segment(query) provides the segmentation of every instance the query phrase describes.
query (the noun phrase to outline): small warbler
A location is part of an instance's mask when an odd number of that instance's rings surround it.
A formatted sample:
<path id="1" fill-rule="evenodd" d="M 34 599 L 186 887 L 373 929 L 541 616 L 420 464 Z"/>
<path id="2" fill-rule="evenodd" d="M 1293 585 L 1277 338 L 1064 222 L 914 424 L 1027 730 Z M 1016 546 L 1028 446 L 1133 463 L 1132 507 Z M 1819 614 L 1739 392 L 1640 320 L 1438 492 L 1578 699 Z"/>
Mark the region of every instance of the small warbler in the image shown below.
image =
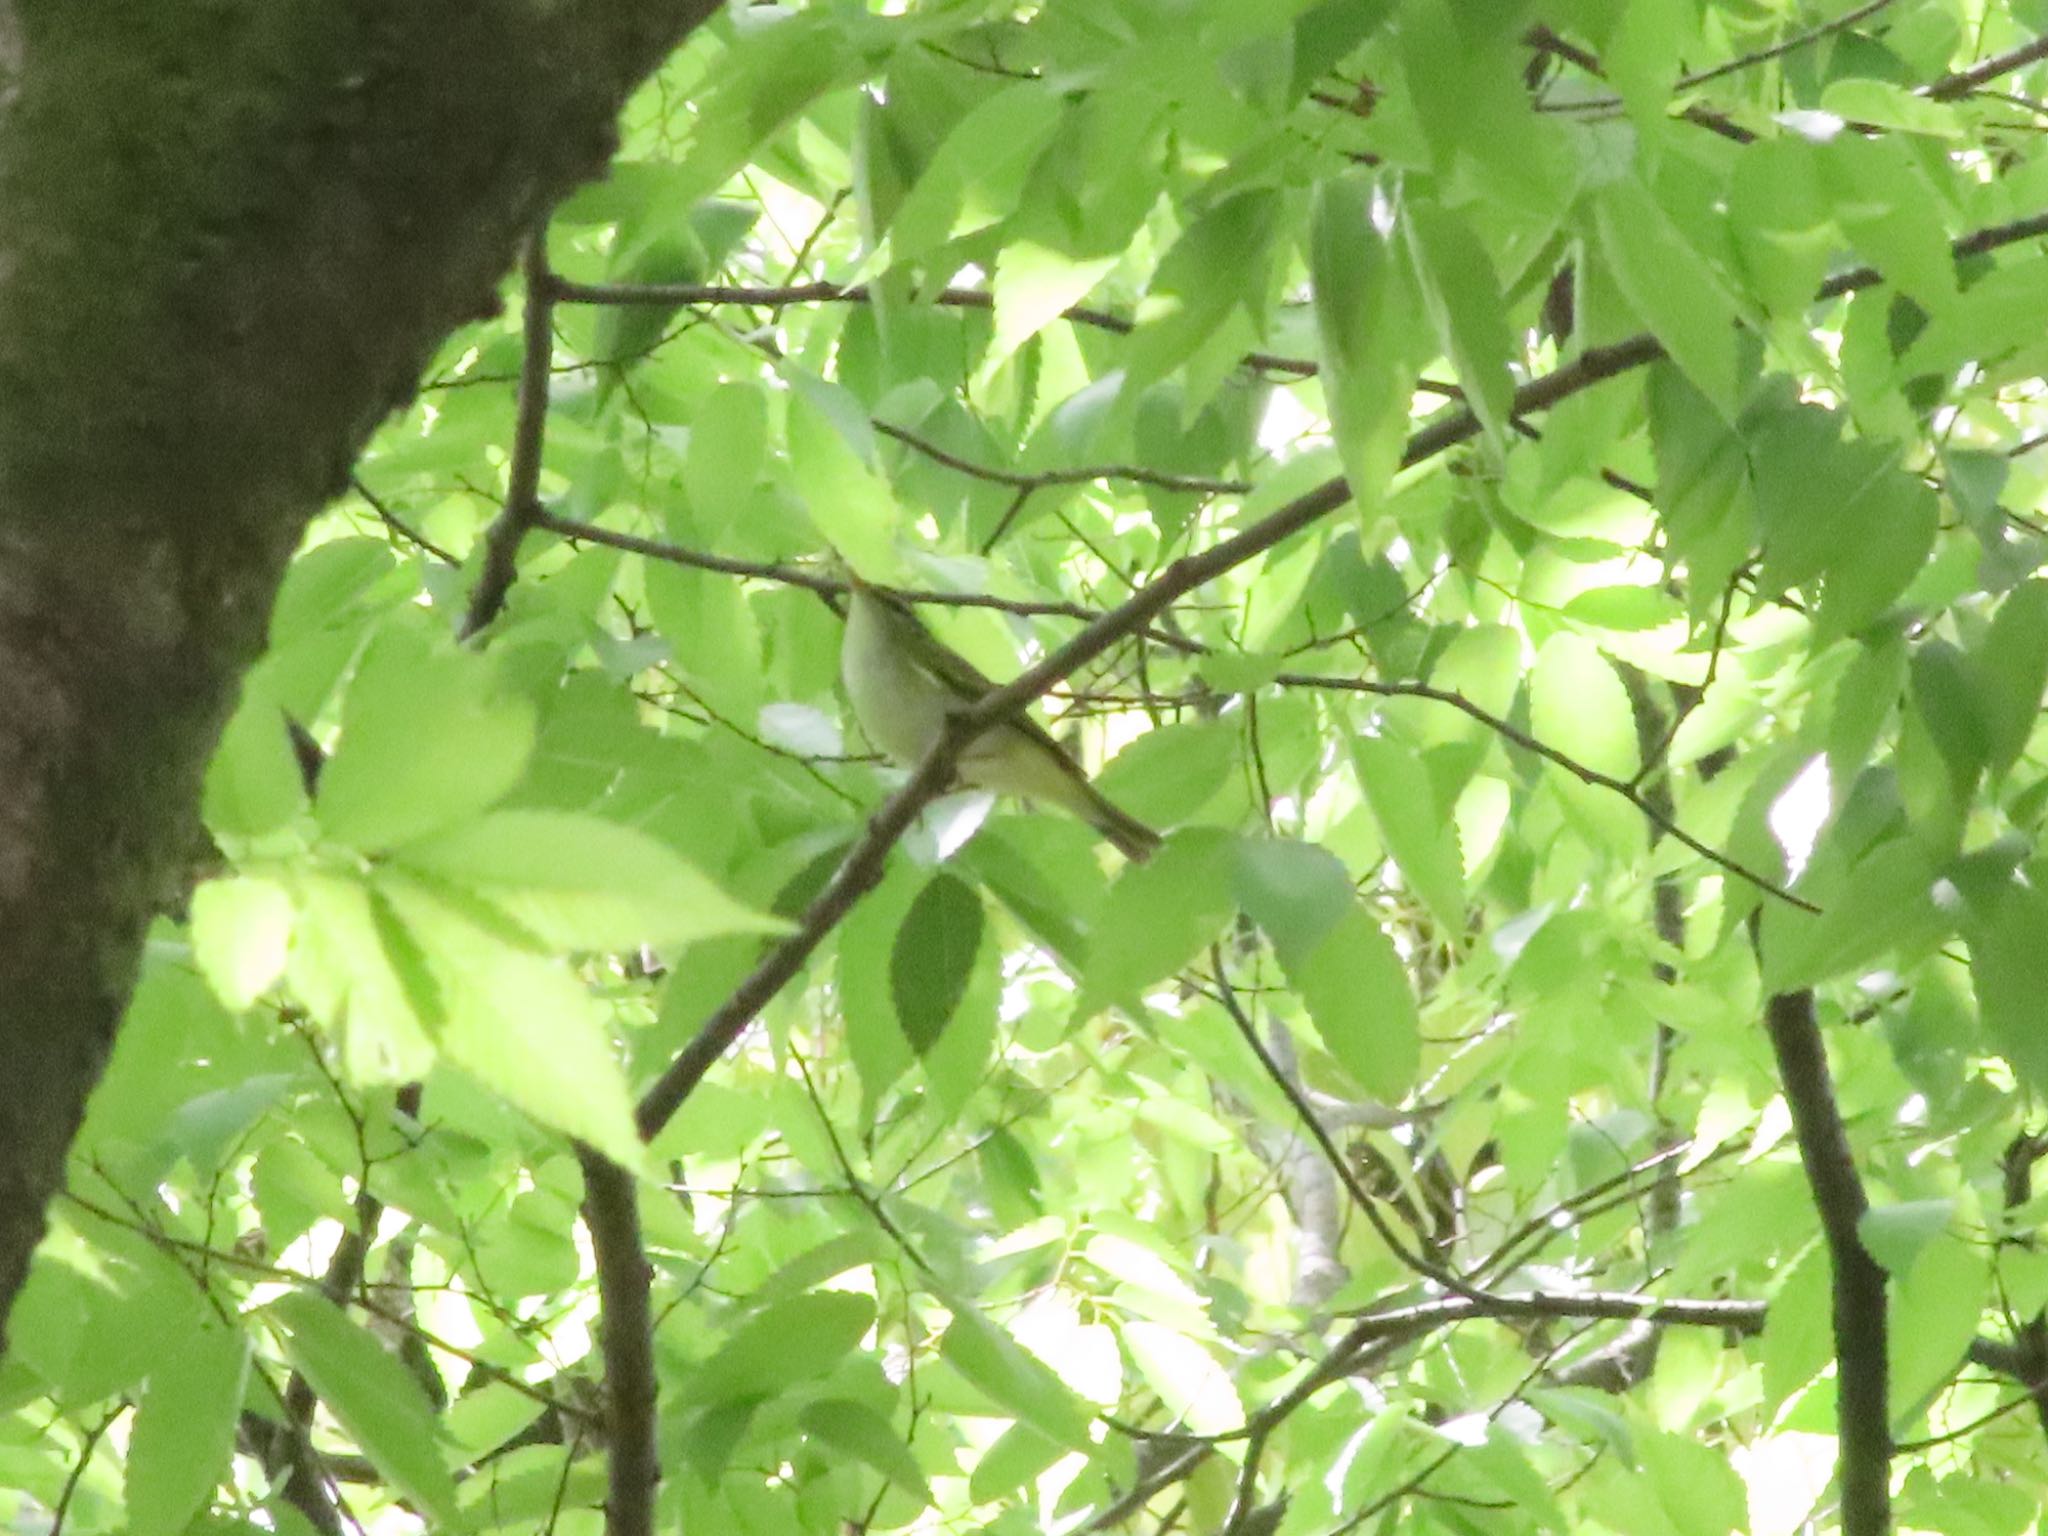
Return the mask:
<path id="1" fill-rule="evenodd" d="M 997 686 L 928 631 L 909 608 L 848 571 L 849 601 L 841 661 L 841 677 L 863 732 L 884 755 L 905 766 L 918 762 L 940 736 L 950 715 L 959 712 Z M 1159 834 L 1102 796 L 1070 754 L 1035 721 L 1021 713 L 988 729 L 965 747 L 957 770 L 964 784 L 1057 806 L 1087 822 L 1128 858 L 1142 861 L 1159 846 Z"/>

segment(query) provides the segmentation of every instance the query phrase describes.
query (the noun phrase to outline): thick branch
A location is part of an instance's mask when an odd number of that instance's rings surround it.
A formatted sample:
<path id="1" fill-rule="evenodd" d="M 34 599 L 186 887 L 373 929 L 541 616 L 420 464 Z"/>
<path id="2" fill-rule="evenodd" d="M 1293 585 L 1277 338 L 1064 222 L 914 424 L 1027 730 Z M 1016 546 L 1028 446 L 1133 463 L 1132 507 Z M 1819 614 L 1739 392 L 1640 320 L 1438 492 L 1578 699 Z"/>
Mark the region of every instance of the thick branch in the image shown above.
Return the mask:
<path id="1" fill-rule="evenodd" d="M 1882 1536 L 1889 1528 L 1889 1463 L 1892 1452 L 1887 1401 L 1887 1303 L 1884 1272 L 1862 1243 L 1857 1226 L 1868 1205 L 1835 1097 L 1810 989 L 1772 996 L 1767 1005 L 1766 1021 L 1808 1182 L 1812 1189 L 1832 1267 L 1832 1309 L 1837 1368 L 1838 1463 L 1845 1536 Z"/>
<path id="2" fill-rule="evenodd" d="M 584 1221 L 592 1243 L 602 1310 L 600 1342 L 603 1355 L 608 1467 L 607 1536 L 651 1536 L 660 1469 L 656 1453 L 656 1381 L 652 1350 L 651 1271 L 641 1238 L 634 1176 L 590 1147 L 577 1146 L 585 1184 Z"/>

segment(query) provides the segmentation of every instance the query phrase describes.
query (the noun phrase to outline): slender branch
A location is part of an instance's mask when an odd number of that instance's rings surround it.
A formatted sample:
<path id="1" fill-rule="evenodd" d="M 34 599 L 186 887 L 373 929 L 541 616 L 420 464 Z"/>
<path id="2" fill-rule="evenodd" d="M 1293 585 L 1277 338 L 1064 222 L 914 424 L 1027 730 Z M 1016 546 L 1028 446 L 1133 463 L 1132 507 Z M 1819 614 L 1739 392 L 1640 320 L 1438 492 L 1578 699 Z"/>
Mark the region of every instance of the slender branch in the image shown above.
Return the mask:
<path id="1" fill-rule="evenodd" d="M 1557 765 L 1582 782 L 1620 796 L 1656 828 L 1715 865 L 1781 901 L 1813 914 L 1820 908 L 1685 830 L 1646 793 L 1628 781 L 1598 771 L 1536 738 L 1456 692 L 1421 683 L 1380 681 L 1282 672 L 1271 680 L 1283 686 L 1316 687 L 1388 697 L 1413 697 L 1427 699 L 1457 708 L 1515 745 Z"/>
<path id="2" fill-rule="evenodd" d="M 1405 1265 L 1462 1296 L 1484 1297 L 1466 1282 L 1425 1255 L 1410 1250 L 1387 1221 L 1370 1192 L 1366 1190 L 1299 1087 L 1267 1050 L 1228 980 L 1219 946 L 1211 945 L 1210 956 L 1222 1008 L 1267 1075 L 1288 1102 L 1358 1208 L 1390 1251 Z"/>
<path id="3" fill-rule="evenodd" d="M 881 878 L 889 851 L 925 808 L 951 781 L 961 750 L 987 723 L 968 724 L 971 714 L 955 717 L 903 784 L 870 819 L 862 835 L 799 920 L 796 931 L 776 944 L 700 1029 L 636 1105 L 636 1122 L 643 1140 L 652 1140 L 723 1054 L 737 1041 L 758 1014 L 797 973 L 823 940 Z"/>
<path id="4" fill-rule="evenodd" d="M 1837 1419 L 1844 1536 L 1883 1536 L 1890 1528 L 1889 1465 L 1893 1447 L 1889 1431 L 1886 1274 L 1862 1243 L 1857 1226 L 1868 1205 L 1836 1100 L 1815 1011 L 1811 989 L 1773 995 L 1767 1004 L 1766 1021 L 1806 1176 L 1813 1193 L 1831 1262 L 1833 1331 L 1837 1364 Z"/>
<path id="5" fill-rule="evenodd" d="M 545 220 L 528 236 L 521 259 L 525 288 L 522 364 L 507 490 L 502 510 L 485 535 L 482 564 L 461 631 L 466 639 L 486 627 L 502 609 L 516 575 L 516 559 L 521 542 L 543 515 L 537 495 L 549 399 L 554 289 L 546 254 Z"/>
<path id="6" fill-rule="evenodd" d="M 2048 56 L 2048 34 L 2044 34 L 2005 52 L 1989 57 L 1966 69 L 1949 74 L 1923 88 L 1922 94 L 1934 100 L 1953 100 L 1966 95 L 1989 81 L 2006 75 Z"/>
<path id="7" fill-rule="evenodd" d="M 1674 90 L 1689 89 L 1787 55 L 1829 37 L 1888 7 L 1893 0 L 1869 0 L 1864 4 L 1830 20 L 1769 45 L 1738 56 L 1720 64 L 1679 76 L 1672 86 Z M 1575 100 L 1565 105 L 1569 111 L 1611 111 L 1626 104 L 1619 95 Z M 1551 44 L 1549 37 L 1538 38 L 1534 32 L 1548 33 L 1548 29 L 1533 29 L 1529 42 L 1571 59 L 1598 76 L 1602 74 L 1596 58 L 1587 64 L 1578 52 L 1566 53 Z"/>
<path id="8" fill-rule="evenodd" d="M 873 295 L 866 284 L 841 285 L 825 281 L 777 285 L 689 284 L 678 283 L 590 284 L 554 278 L 549 286 L 552 297 L 564 302 L 606 306 L 654 305 L 665 307 L 696 305 L 732 305 L 777 308 L 819 303 L 868 303 Z M 1061 319 L 1128 335 L 1137 328 L 1134 321 L 1101 309 L 1077 305 L 1062 311 Z M 1314 361 L 1252 351 L 1240 359 L 1246 367 L 1307 378 L 1318 370 Z M 965 287 L 947 287 L 921 298 L 934 306 L 993 309 L 993 292 Z"/>
<path id="9" fill-rule="evenodd" d="M 1104 480 L 1125 480 L 1170 490 L 1212 495 L 1248 495 L 1254 488 L 1248 481 L 1180 475 L 1139 466 L 1120 464 L 1049 469 L 1031 472 L 1005 470 L 967 460 L 896 424 L 875 420 L 874 430 L 907 446 L 935 462 L 981 480 L 1026 491 L 1061 485 L 1087 484 Z"/>
<path id="10" fill-rule="evenodd" d="M 419 532 L 390 508 L 388 504 L 372 491 L 359 475 L 351 474 L 350 487 L 365 502 L 386 526 L 406 540 L 445 564 L 456 565 L 460 563 L 452 554 Z"/>
<path id="11" fill-rule="evenodd" d="M 803 588 L 828 599 L 838 599 L 846 593 L 846 582 L 800 566 L 771 562 L 754 562 L 716 555 L 656 539 L 621 532 L 543 512 L 535 526 L 568 539 L 595 543 L 669 563 L 741 577 L 772 581 Z M 1025 617 L 1059 617 L 1091 622 L 1101 617 L 1103 611 L 1076 603 L 1008 598 L 986 593 L 950 592 L 882 586 L 881 590 L 905 603 L 946 607 L 983 608 Z M 1156 628 L 1145 631 L 1145 639 L 1188 654 L 1201 654 L 1207 649 L 1198 642 Z"/>
<path id="12" fill-rule="evenodd" d="M 606 1506 L 606 1536 L 651 1536 L 660 1470 L 656 1449 L 656 1378 L 653 1360 L 650 1285 L 652 1272 L 642 1242 L 633 1174 L 581 1143 L 576 1148 L 585 1183 L 584 1222 L 592 1243 L 602 1314 L 600 1343 L 603 1355 L 608 1491 Z"/>
<path id="13" fill-rule="evenodd" d="M 98 1445 L 122 1414 L 126 1413 L 131 1405 L 125 1398 L 112 1405 L 96 1424 L 86 1431 L 81 1440 L 77 1457 L 65 1479 L 48 1528 L 48 1536 L 62 1536 L 70 1508 L 77 1489 Z"/>
<path id="14" fill-rule="evenodd" d="M 1744 54 L 1721 64 L 1681 76 L 1676 84 L 1681 88 L 1694 87 L 1787 55 L 1830 37 L 1887 8 L 1893 0 L 1869 0 L 1865 4 L 1771 45 Z"/>

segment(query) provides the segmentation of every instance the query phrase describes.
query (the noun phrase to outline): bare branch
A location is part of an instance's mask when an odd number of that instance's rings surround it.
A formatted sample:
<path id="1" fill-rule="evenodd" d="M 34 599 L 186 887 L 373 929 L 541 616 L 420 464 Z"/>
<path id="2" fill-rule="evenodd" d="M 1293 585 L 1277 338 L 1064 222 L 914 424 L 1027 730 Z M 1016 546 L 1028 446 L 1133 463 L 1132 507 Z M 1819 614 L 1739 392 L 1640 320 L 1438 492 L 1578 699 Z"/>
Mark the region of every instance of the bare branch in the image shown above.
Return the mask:
<path id="1" fill-rule="evenodd" d="M 1863 1244 L 1857 1226 L 1868 1205 L 1834 1092 L 1810 989 L 1774 995 L 1767 1004 L 1766 1021 L 1806 1175 L 1820 1219 L 1832 1267 L 1832 1312 L 1837 1371 L 1838 1468 L 1845 1536 L 1881 1536 L 1890 1529 L 1889 1466 L 1892 1451 L 1887 1400 L 1887 1307 L 1885 1273 Z"/>
<path id="2" fill-rule="evenodd" d="M 506 496 L 501 512 L 486 534 L 483 561 L 462 628 L 465 639 L 486 627 L 502 609 L 515 577 L 519 545 L 543 514 L 537 495 L 549 398 L 552 351 L 553 288 L 546 253 L 545 220 L 528 236 L 521 259 L 525 286 L 522 366 Z"/>
<path id="3" fill-rule="evenodd" d="M 634 1176 L 592 1148 L 579 1144 L 576 1150 L 585 1181 L 584 1222 L 591 1239 L 602 1310 L 600 1341 L 603 1356 L 608 1488 L 606 1507 L 606 1536 L 651 1536 L 660 1470 L 656 1452 L 656 1378 L 653 1360 L 650 1297 L 651 1269 L 642 1244 Z"/>

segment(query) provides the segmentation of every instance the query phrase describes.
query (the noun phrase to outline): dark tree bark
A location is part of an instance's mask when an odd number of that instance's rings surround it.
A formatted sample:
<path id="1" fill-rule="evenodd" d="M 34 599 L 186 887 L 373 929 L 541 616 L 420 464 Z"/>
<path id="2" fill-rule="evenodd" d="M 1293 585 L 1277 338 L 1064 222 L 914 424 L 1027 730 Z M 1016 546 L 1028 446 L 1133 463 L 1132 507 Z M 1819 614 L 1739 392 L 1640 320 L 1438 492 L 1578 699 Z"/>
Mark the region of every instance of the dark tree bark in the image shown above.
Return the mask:
<path id="1" fill-rule="evenodd" d="M 565 190 L 603 170 L 622 99 L 719 0 L 0 0 L 0 1331 L 25 1274 L 74 1135 L 127 1003 L 147 922 L 183 887 L 196 845 L 200 778 L 243 673 L 259 651 L 275 589 L 306 520 L 344 484 L 353 457 L 454 327 L 488 312 L 520 237 Z"/>

